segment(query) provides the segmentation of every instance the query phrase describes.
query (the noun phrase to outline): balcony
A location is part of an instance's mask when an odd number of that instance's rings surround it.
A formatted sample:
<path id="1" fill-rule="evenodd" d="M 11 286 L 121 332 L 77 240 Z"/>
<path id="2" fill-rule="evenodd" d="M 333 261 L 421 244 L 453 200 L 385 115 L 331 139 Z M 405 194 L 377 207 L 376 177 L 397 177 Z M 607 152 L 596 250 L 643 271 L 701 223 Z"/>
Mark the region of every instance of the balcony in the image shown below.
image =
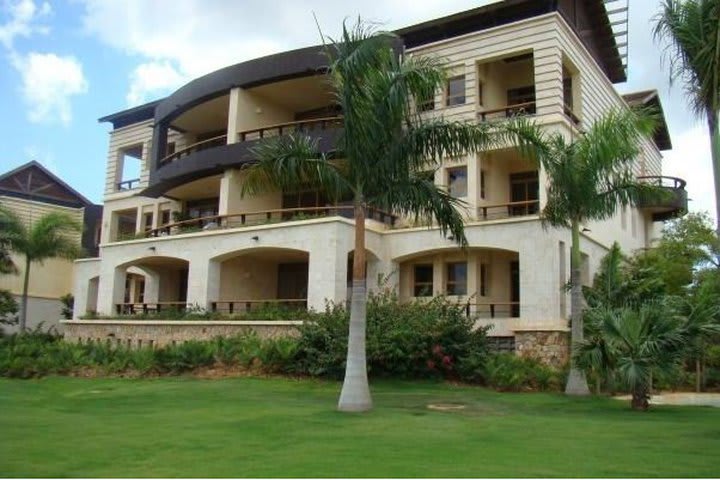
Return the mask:
<path id="1" fill-rule="evenodd" d="M 150 196 L 159 196 L 171 189 L 197 179 L 221 173 L 228 168 L 239 167 L 253 162 L 252 148 L 261 140 L 295 132 L 302 133 L 318 140 L 319 150 L 324 153 L 333 151 L 336 147 L 337 141 L 342 130 L 342 116 L 333 116 L 276 124 L 238 132 L 238 142 L 227 144 L 227 135 L 220 135 L 195 143 L 161 158 L 157 165 L 157 170 L 151 171 L 149 186 L 142 194 Z"/>
<path id="2" fill-rule="evenodd" d="M 642 176 L 637 179 L 642 183 L 658 187 L 664 193 L 656 195 L 646 195 L 640 198 L 638 202 L 638 208 L 651 213 L 653 221 L 664 221 L 684 215 L 688 210 L 688 201 L 686 188 L 686 181 L 677 177 L 661 176 Z"/>

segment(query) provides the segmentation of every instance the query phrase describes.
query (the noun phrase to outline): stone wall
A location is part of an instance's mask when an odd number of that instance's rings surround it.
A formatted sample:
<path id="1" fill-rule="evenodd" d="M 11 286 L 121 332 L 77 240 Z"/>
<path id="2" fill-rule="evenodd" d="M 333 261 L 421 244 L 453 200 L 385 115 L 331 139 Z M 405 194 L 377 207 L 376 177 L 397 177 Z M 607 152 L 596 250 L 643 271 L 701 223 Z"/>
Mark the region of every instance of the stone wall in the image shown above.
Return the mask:
<path id="1" fill-rule="evenodd" d="M 303 323 L 299 321 L 161 321 L 139 320 L 74 320 L 61 322 L 64 327 L 64 339 L 73 342 L 105 342 L 132 347 L 152 346 L 156 347 L 193 340 L 209 340 L 218 336 L 227 337 L 251 331 L 257 333 L 260 338 L 274 338 L 284 336 L 295 336 L 299 334 L 297 327 Z"/>
<path id="2" fill-rule="evenodd" d="M 515 331 L 515 350 L 517 355 L 524 357 L 533 357 L 548 365 L 558 368 L 563 367 L 569 360 L 570 347 L 569 346 L 569 333 L 565 331 Z"/>

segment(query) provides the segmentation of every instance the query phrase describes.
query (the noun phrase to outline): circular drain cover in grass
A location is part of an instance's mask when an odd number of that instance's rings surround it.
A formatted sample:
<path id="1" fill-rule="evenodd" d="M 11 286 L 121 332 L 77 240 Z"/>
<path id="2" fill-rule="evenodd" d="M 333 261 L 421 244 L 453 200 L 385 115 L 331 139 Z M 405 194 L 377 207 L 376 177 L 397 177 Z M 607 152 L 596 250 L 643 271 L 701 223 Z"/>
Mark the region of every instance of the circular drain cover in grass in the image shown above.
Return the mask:
<path id="1" fill-rule="evenodd" d="M 440 403 L 438 404 L 428 404 L 427 407 L 428 409 L 442 411 L 455 411 L 462 410 L 466 408 L 466 406 L 462 404 L 444 403 Z"/>

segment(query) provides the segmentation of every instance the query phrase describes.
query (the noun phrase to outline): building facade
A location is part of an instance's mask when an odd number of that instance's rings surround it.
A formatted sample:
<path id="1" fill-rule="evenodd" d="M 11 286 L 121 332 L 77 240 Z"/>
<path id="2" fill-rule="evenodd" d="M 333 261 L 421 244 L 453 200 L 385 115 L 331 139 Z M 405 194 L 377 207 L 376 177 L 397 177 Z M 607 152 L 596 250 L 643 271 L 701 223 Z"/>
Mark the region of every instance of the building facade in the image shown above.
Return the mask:
<path id="1" fill-rule="evenodd" d="M 269 56 L 230 66 L 194 80 L 162 100 L 100 118 L 111 125 L 100 256 L 76 262 L 76 318 L 89 311 L 107 315 L 189 306 L 235 314 L 268 302 L 322 311 L 328 301 L 346 302 L 354 238 L 352 213 L 348 204 L 330 205 L 321 192 L 299 190 L 242 196 L 243 167 L 252 161 L 251 148 L 265 138 L 299 130 L 318 139 L 321 150 L 332 150 L 342 129 L 342 113 L 335 108 L 324 74 L 326 63 L 319 46 Z M 465 202 L 466 234 L 470 246 L 464 252 L 432 226 L 414 224 L 389 212 L 367 211 L 368 288 L 393 287 L 403 301 L 443 294 L 465 305 L 480 325 L 493 325 L 490 335 L 517 346 L 567 341 L 569 300 L 566 290 L 570 266 L 570 232 L 564 229 L 542 229 L 539 213 L 545 205 L 546 178 L 543 171 L 523 158 L 515 148 L 506 148 L 448 161 L 435 172 L 435 182 Z M 511 116 L 528 115 L 544 129 L 573 137 L 610 109 L 641 103 L 660 105 L 656 92 L 650 91 L 623 98 L 612 85 L 625 80 L 625 70 L 602 0 L 526 1 L 510 0 L 399 30 L 404 55 L 432 55 L 446 60 L 449 82 L 431 101 L 419 106 L 425 115 L 472 122 L 499 121 Z M 599 262 L 615 240 L 627 252 L 648 247 L 657 234 L 659 221 L 683 211 L 683 183 L 669 185 L 679 201 L 624 209 L 610 220 L 583 225 L 583 282 L 589 283 Z M 634 166 L 637 176 L 661 182 L 661 151 L 671 147 L 664 122 L 655 137 L 646 140 Z M 138 176 L 127 177 L 133 163 Z"/>
<path id="2" fill-rule="evenodd" d="M 100 238 L 100 225 L 102 217 L 102 207 L 91 202 L 36 161 L 32 161 L 13 170 L 0 175 L 0 205 L 12 211 L 22 220 L 29 225 L 50 212 L 62 212 L 69 215 L 84 227 L 83 232 L 75 236 L 85 255 L 89 257 L 97 257 Z M 33 328 L 42 322 L 43 328 L 58 327 L 62 306 L 59 298 L 73 292 L 74 263 L 70 260 L 55 258 L 51 258 L 40 264 L 32 264 L 28 292 L 28 309 L 27 322 L 29 328 Z M 25 265 L 22 256 L 13 253 L 12 259 L 19 271 L 16 275 L 10 274 L 0 275 L 0 289 L 10 291 L 19 303 L 22 296 Z M 4 327 L 10 332 L 14 332 L 16 326 Z"/>

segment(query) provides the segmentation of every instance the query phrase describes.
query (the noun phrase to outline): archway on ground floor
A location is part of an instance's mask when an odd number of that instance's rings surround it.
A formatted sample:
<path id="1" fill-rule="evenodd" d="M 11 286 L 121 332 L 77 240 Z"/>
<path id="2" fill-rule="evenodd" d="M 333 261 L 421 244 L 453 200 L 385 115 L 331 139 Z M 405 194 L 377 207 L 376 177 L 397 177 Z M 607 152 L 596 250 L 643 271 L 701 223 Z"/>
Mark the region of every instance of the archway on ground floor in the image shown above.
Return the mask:
<path id="1" fill-rule="evenodd" d="M 308 252 L 294 249 L 267 247 L 242 250 L 225 254 L 213 259 L 219 266 L 219 286 L 215 298 L 210 299 L 210 310 L 228 314 L 239 314 L 258 309 L 306 309 L 308 300 L 309 256 Z"/>
<path id="2" fill-rule="evenodd" d="M 115 305 L 116 313 L 123 314 L 149 313 L 165 310 L 185 310 L 187 301 L 189 262 L 179 258 L 160 256 L 153 256 L 134 260 L 117 267 L 117 269 L 123 278 L 122 283 L 123 293 L 114 297 L 119 301 Z"/>
<path id="3" fill-rule="evenodd" d="M 519 317 L 521 309 L 520 265 L 518 252 L 493 248 L 477 247 L 470 247 L 463 251 L 457 248 L 422 251 L 396 259 L 399 266 L 399 296 L 401 301 L 428 300 L 436 296 L 445 295 L 450 299 L 464 304 L 468 314 L 483 318 L 510 318 Z"/>

